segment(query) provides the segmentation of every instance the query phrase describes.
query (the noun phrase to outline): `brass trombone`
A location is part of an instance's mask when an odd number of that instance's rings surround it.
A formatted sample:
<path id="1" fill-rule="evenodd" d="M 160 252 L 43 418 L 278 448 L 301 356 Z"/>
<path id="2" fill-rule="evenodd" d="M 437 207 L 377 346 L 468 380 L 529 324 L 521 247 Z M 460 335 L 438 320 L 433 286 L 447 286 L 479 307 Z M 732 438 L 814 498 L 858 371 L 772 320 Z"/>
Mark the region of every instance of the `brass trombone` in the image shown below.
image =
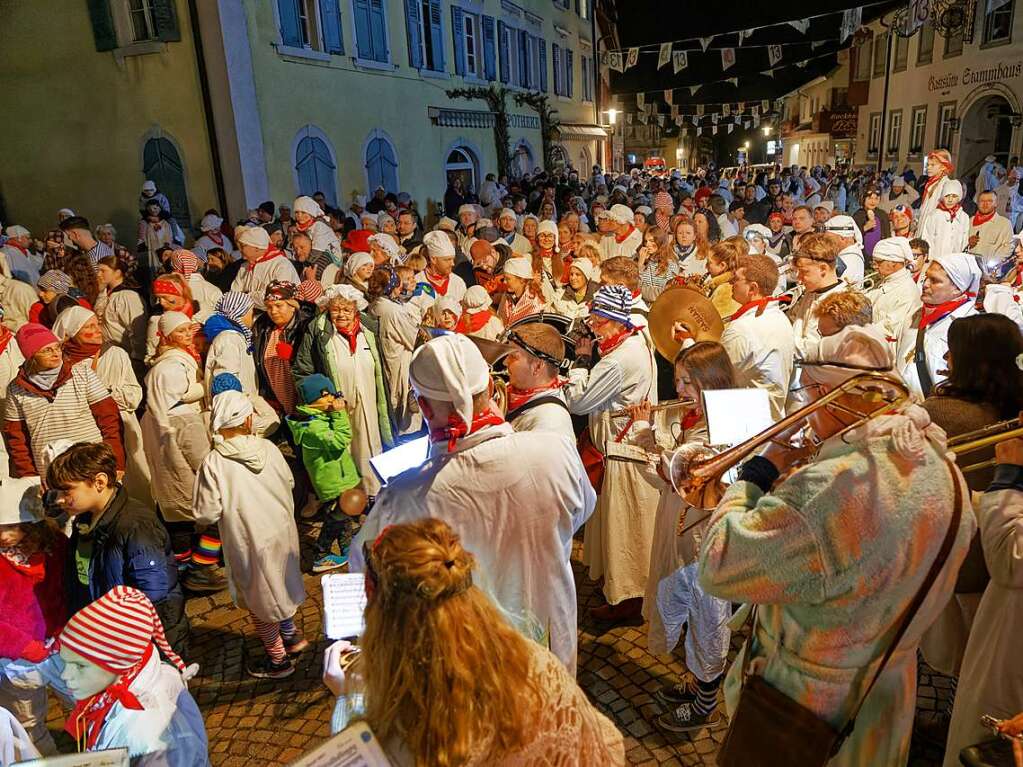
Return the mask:
<path id="1" fill-rule="evenodd" d="M 851 378 L 808 405 L 787 416 L 752 438 L 734 447 L 727 449 L 709 459 L 692 461 L 687 467 L 688 479 L 683 481 L 679 489 L 690 505 L 706 510 L 714 507 L 707 502 L 716 500 L 722 477 L 727 471 L 753 455 L 769 442 L 776 442 L 818 410 L 827 408 L 853 415 L 857 420 L 832 436 L 840 436 L 883 414 L 887 414 L 910 399 L 909 389 L 901 382 L 880 372 L 864 372 Z M 864 403 L 877 406 L 861 410 L 838 400 L 847 396 L 859 397 Z M 802 463 L 795 463 L 789 470 L 796 468 Z"/>
<path id="2" fill-rule="evenodd" d="M 1018 417 L 1000 422 L 972 431 L 961 434 L 948 440 L 947 445 L 950 451 L 957 456 L 974 452 L 1014 438 L 1023 438 L 1023 425 Z M 995 459 L 990 459 L 959 467 L 963 473 L 984 469 L 995 465 Z"/>

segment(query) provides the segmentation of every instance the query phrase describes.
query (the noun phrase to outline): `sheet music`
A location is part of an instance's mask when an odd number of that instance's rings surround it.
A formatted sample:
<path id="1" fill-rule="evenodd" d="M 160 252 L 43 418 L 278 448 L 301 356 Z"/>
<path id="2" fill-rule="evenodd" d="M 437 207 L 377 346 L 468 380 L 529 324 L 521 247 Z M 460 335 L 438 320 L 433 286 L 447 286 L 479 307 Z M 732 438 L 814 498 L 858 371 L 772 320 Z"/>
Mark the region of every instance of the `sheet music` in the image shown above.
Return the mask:
<path id="1" fill-rule="evenodd" d="M 321 577 L 321 584 L 323 596 L 324 630 L 327 637 L 333 640 L 358 636 L 364 631 L 364 612 L 367 601 L 363 573 L 330 573 Z"/>
<path id="2" fill-rule="evenodd" d="M 391 763 L 382 750 L 376 737 L 365 722 L 360 721 L 353 723 L 348 727 L 293 763 L 290 767 L 391 767 Z"/>
<path id="3" fill-rule="evenodd" d="M 130 761 L 127 748 L 120 748 L 46 757 L 14 763 L 14 767 L 129 767 Z"/>

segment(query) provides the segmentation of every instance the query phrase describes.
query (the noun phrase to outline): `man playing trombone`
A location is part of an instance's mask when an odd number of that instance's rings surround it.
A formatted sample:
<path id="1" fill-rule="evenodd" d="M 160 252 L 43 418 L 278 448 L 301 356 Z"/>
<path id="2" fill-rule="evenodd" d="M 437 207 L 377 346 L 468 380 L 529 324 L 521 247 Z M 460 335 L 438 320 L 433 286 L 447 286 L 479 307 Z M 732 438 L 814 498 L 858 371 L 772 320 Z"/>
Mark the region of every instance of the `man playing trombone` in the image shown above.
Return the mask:
<path id="1" fill-rule="evenodd" d="M 893 366 L 889 345 L 874 328 L 851 326 L 821 341 L 820 363 L 803 368 L 811 376 L 813 403 L 719 462 L 733 464 L 760 447 L 760 454 L 746 462 L 712 515 L 700 554 L 700 583 L 710 595 L 756 606 L 753 634 L 730 671 L 724 689 L 732 720 L 723 752 L 743 753 L 743 747 L 770 748 L 777 733 L 750 732 L 737 706 L 746 669 L 746 685 L 755 685 L 754 676 L 785 697 L 774 704 L 797 707 L 841 732 L 855 715 L 855 727 L 828 765 L 894 765 L 907 763 L 916 694 L 916 652 L 921 636 L 947 602 L 976 525 L 961 473 L 945 458 L 945 438 L 921 407 L 910 404 L 904 384 L 883 374 Z M 821 443 L 813 461 L 796 469 L 815 448 L 786 442 L 808 423 Z M 716 464 L 714 474 L 728 467 Z"/>

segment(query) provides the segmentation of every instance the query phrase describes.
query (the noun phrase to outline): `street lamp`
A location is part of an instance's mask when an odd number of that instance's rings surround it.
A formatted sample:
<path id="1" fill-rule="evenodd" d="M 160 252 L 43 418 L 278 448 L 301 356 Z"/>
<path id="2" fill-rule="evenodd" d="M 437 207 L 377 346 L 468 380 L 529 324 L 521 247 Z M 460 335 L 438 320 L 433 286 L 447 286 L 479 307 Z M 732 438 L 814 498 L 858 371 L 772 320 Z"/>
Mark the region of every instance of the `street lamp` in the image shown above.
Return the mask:
<path id="1" fill-rule="evenodd" d="M 763 128 L 763 132 L 765 136 L 769 136 L 771 131 L 771 126 L 766 124 Z"/>
<path id="2" fill-rule="evenodd" d="M 613 126 L 616 124 L 617 116 L 617 109 L 612 108 L 608 110 L 607 109 L 609 124 Z"/>

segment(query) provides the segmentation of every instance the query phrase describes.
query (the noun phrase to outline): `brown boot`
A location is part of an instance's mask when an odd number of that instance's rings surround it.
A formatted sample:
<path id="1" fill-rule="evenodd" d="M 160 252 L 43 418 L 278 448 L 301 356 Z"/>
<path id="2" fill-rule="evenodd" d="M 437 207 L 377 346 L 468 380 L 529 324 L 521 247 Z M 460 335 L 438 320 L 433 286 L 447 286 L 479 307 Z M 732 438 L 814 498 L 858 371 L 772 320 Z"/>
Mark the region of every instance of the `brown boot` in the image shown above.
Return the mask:
<path id="1" fill-rule="evenodd" d="M 643 597 L 637 597 L 624 600 L 616 605 L 606 604 L 590 610 L 590 615 L 594 620 L 617 623 L 633 620 L 642 616 Z"/>

